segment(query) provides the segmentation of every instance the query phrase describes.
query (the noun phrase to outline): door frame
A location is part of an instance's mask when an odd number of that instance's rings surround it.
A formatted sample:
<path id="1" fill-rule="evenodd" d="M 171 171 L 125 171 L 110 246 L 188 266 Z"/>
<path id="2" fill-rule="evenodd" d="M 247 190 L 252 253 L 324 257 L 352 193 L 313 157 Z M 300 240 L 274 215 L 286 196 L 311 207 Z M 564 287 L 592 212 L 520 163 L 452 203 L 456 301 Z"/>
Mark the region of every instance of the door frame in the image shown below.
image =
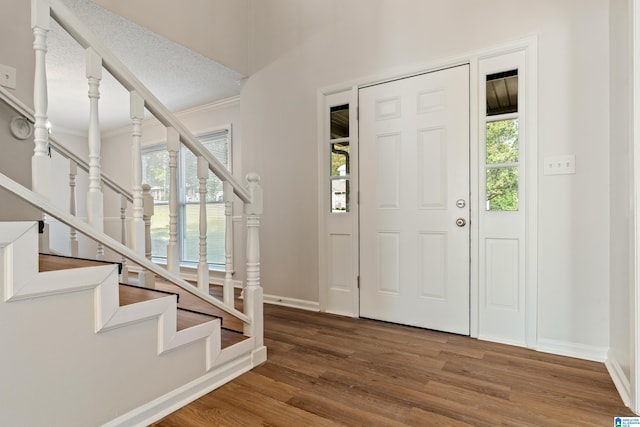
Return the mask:
<path id="1" fill-rule="evenodd" d="M 479 182 L 479 91 L 481 87 L 478 63 L 483 59 L 500 56 L 519 51 L 526 52 L 526 119 L 527 125 L 526 162 L 527 180 L 525 212 L 526 221 L 525 242 L 526 251 L 525 270 L 525 347 L 537 348 L 538 238 L 538 170 L 537 127 L 537 40 L 535 36 L 490 48 L 400 69 L 321 88 L 317 92 L 318 188 L 319 295 L 319 310 L 332 313 L 331 307 L 327 306 L 329 256 L 327 250 L 327 220 L 329 213 L 327 196 L 323 183 L 326 179 L 325 125 L 326 121 L 325 106 L 327 97 L 341 93 L 348 95 L 351 108 L 358 109 L 358 92 L 360 88 L 461 65 L 469 64 L 470 80 L 469 84 L 470 120 L 470 183 L 471 195 L 470 224 L 476 224 L 470 228 L 470 336 L 477 338 L 480 334 L 479 316 L 480 270 L 479 230 L 482 226 L 478 209 Z M 359 300 L 357 279 L 352 284 L 354 293 L 353 312 L 340 314 L 359 317 Z M 359 242 L 358 221 L 352 228 L 353 238 Z M 357 189 L 352 187 L 352 193 L 357 203 Z"/>

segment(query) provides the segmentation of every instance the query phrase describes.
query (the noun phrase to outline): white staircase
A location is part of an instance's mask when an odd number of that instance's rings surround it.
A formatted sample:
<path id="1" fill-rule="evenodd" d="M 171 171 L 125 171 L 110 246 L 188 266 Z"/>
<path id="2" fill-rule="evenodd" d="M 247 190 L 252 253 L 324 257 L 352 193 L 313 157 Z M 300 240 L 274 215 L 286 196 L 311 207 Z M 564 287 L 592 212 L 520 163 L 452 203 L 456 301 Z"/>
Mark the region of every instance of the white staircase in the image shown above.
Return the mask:
<path id="1" fill-rule="evenodd" d="M 38 273 L 38 223 L 22 222 L 0 222 L 0 263 L 3 297 L 0 303 L 0 339 L 2 345 L 0 369 L 0 420 L 7 426 L 40 426 L 143 425 L 151 422 L 246 371 L 264 359 L 264 352 L 255 350 L 251 339 L 221 350 L 220 319 L 176 332 L 176 298 L 171 296 L 119 307 L 117 266 L 113 265 Z"/>

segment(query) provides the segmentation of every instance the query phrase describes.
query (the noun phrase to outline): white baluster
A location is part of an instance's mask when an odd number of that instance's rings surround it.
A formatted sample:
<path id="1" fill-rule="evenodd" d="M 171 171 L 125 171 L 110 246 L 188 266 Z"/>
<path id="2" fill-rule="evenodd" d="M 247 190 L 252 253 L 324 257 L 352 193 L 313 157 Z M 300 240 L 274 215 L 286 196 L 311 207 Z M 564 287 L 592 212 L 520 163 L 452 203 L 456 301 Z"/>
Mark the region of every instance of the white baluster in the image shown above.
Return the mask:
<path id="1" fill-rule="evenodd" d="M 50 9 L 47 0 L 32 0 L 31 23 L 34 36 L 35 65 L 34 84 L 34 115 L 35 119 L 34 134 L 35 149 L 32 159 L 32 190 L 45 198 L 49 198 L 49 191 L 51 160 L 48 154 L 49 145 L 48 112 L 48 96 L 46 67 L 47 37 L 50 26 Z M 41 253 L 49 253 L 48 224 L 47 216 L 43 213 L 44 233 L 40 236 L 39 249 Z"/>
<path id="2" fill-rule="evenodd" d="M 132 192 L 133 198 L 131 228 L 131 248 L 137 253 L 142 256 L 146 256 L 146 245 L 144 215 L 144 209 L 142 183 L 142 165 L 141 148 L 142 122 L 144 118 L 144 100 L 137 92 L 133 91 L 130 94 L 130 117 L 132 121 Z M 144 278 L 151 277 L 142 270 L 138 276 L 138 281 L 141 286 L 146 286 Z"/>
<path id="3" fill-rule="evenodd" d="M 207 189 L 206 187 L 209 169 L 207 161 L 202 157 L 198 157 L 197 162 L 197 174 L 199 182 L 199 196 L 200 204 L 199 227 L 199 252 L 198 275 L 198 287 L 204 292 L 209 293 L 209 273 L 207 259 L 207 220 L 206 203 Z"/>
<path id="4" fill-rule="evenodd" d="M 121 243 L 125 246 L 127 245 L 126 222 L 126 210 L 128 201 L 125 195 L 121 193 L 120 197 L 121 201 L 120 211 L 121 227 Z M 128 283 L 128 272 L 127 259 L 123 256 L 121 260 L 121 265 L 122 265 L 120 281 L 122 283 Z"/>
<path id="5" fill-rule="evenodd" d="M 77 164 L 74 160 L 70 159 L 69 161 L 70 165 L 69 181 L 70 195 L 70 214 L 76 217 L 77 213 L 77 206 L 76 202 L 77 198 L 76 184 L 77 168 Z M 77 258 L 79 249 L 78 246 L 77 232 L 74 228 L 70 228 L 70 255 Z"/>
<path id="6" fill-rule="evenodd" d="M 225 277 L 223 289 L 223 301 L 228 305 L 234 307 L 234 286 L 233 275 L 234 271 L 233 250 L 233 188 L 230 182 L 226 181 L 223 181 L 223 198 L 225 205 Z"/>
<path id="7" fill-rule="evenodd" d="M 260 286 L 260 252 L 259 235 L 260 217 L 263 211 L 263 198 L 259 175 L 253 173 L 247 175 L 248 189 L 251 196 L 251 203 L 245 204 L 245 211 L 247 223 L 247 238 L 246 257 L 247 261 L 246 274 L 246 286 L 243 291 L 244 301 L 244 311 L 246 315 L 252 319 L 253 324 L 245 324 L 244 329 L 244 334 L 251 337 L 255 337 L 256 341 L 256 347 L 263 347 L 263 292 Z"/>
<path id="8" fill-rule="evenodd" d="M 144 248 L 145 250 L 144 255 L 148 260 L 152 260 L 151 222 L 151 218 L 154 213 L 154 203 L 152 195 L 150 193 L 150 187 L 147 183 L 142 186 L 143 196 L 143 211 L 144 233 Z M 148 288 L 155 288 L 155 277 L 152 272 L 144 270 L 140 272 L 139 280 L 142 285 Z"/>
<path id="9" fill-rule="evenodd" d="M 167 146 L 169 157 L 169 242 L 167 248 L 167 269 L 174 273 L 179 274 L 180 270 L 180 260 L 179 247 L 177 238 L 178 222 L 178 185 L 177 162 L 178 153 L 180 146 L 179 134 L 174 128 L 170 127 L 167 130 Z"/>
<path id="10" fill-rule="evenodd" d="M 141 145 L 141 139 L 142 133 L 141 126 L 144 115 L 144 100 L 137 92 L 133 91 L 130 94 L 130 115 L 132 122 L 132 193 L 133 197 L 132 220 L 132 249 L 141 255 L 145 254 L 144 243 L 144 231 L 142 189 L 142 168 Z"/>
<path id="11" fill-rule="evenodd" d="M 100 95 L 99 88 L 102 75 L 102 58 L 91 48 L 86 49 L 86 76 L 88 80 L 89 90 L 88 94 L 90 101 L 90 109 L 88 139 L 89 151 L 89 189 L 87 197 L 87 209 L 88 223 L 99 232 L 103 232 L 104 228 L 103 195 L 101 185 L 101 143 L 99 113 L 99 103 Z M 102 244 L 98 243 L 97 252 L 98 260 L 104 256 L 104 248 Z"/>

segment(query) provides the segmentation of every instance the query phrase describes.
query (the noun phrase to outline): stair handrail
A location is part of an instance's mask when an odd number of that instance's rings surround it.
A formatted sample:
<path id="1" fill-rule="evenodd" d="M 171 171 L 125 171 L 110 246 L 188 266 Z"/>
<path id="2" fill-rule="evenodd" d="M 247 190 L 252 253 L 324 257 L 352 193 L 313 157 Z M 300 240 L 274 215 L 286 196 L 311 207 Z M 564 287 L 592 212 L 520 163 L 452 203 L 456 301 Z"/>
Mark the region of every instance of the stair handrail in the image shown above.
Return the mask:
<path id="1" fill-rule="evenodd" d="M 178 276 L 159 266 L 112 238 L 103 233 L 98 232 L 90 225 L 65 212 L 40 195 L 28 189 L 0 172 L 0 186 L 17 196 L 31 205 L 72 228 L 101 243 L 115 252 L 133 261 L 145 269 L 149 270 L 193 295 L 209 303 L 242 321 L 247 325 L 252 325 L 253 321 L 250 317 L 190 284 Z"/>
<path id="2" fill-rule="evenodd" d="M 230 183 L 234 193 L 245 203 L 251 203 L 251 195 L 222 163 L 209 152 L 204 146 L 164 104 L 109 50 L 102 43 L 69 9 L 61 0 L 48 0 L 50 11 L 50 16 L 85 49 L 92 48 L 101 58 L 103 67 L 126 89 L 131 92 L 137 92 L 144 100 L 145 108 L 166 127 L 172 127 L 178 131 L 181 142 L 196 155 L 206 159 L 209 169 L 219 178 Z"/>
<path id="3" fill-rule="evenodd" d="M 14 95 L 4 88 L 0 86 L 0 100 L 4 101 L 9 107 L 32 123 L 35 123 L 35 112 Z M 50 135 L 49 138 L 49 143 L 52 148 L 66 158 L 72 160 L 84 171 L 89 172 L 89 164 L 84 160 L 71 151 Z M 109 188 L 112 189 L 115 193 L 124 195 L 129 202 L 133 202 L 133 197 L 132 193 L 124 188 L 108 175 L 101 171 L 102 182 Z"/>

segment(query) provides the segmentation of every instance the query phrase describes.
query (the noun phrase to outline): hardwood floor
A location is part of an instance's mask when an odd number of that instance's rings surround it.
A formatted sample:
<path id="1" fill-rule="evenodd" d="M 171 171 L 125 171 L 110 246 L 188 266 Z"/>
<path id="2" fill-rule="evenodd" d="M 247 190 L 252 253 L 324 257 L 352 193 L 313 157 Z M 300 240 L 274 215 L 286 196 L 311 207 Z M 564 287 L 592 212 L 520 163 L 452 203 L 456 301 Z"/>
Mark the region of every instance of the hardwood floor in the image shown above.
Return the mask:
<path id="1" fill-rule="evenodd" d="M 265 341 L 268 348 L 268 361 L 260 366 L 155 423 L 155 427 L 221 426 L 469 426 L 612 426 L 614 416 L 634 416 L 623 404 L 603 364 L 541 353 L 520 348 L 480 341 L 465 337 L 362 319 L 354 319 L 270 305 L 265 305 Z"/>

